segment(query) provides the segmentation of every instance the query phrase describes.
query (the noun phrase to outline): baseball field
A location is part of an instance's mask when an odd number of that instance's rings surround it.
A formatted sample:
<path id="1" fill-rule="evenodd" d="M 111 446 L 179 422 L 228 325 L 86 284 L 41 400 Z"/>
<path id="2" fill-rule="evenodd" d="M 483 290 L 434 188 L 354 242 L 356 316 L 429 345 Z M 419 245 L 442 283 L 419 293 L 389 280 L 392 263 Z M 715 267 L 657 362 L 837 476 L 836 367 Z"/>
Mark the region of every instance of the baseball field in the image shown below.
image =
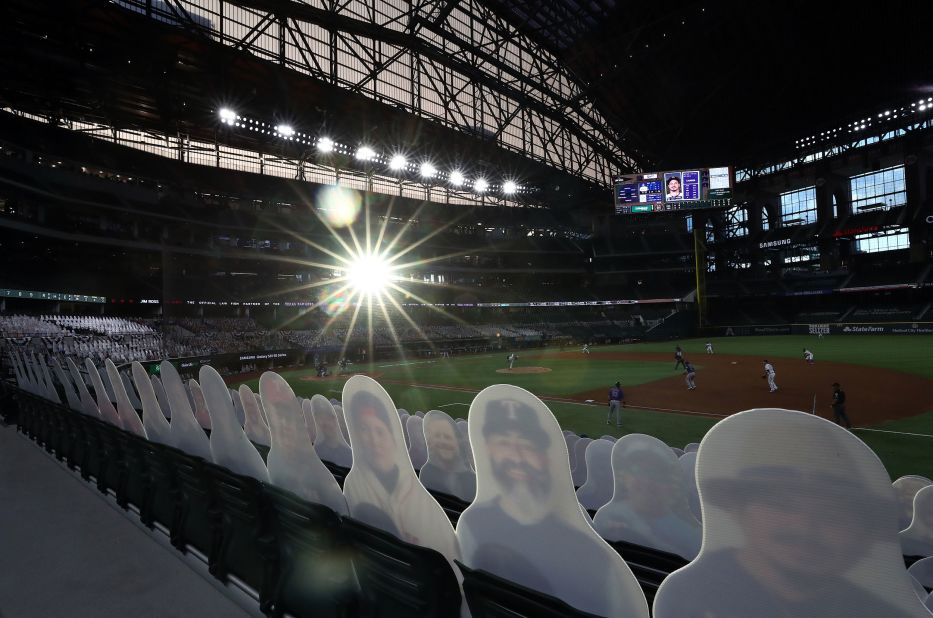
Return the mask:
<path id="1" fill-rule="evenodd" d="M 590 436 L 645 433 L 682 448 L 687 443 L 700 441 L 707 430 L 724 416 L 753 407 L 787 408 L 815 413 L 831 420 L 831 384 L 838 381 L 847 395 L 847 410 L 857 435 L 876 451 L 893 478 L 907 473 L 933 477 L 933 336 L 808 336 L 736 337 L 613 346 L 594 346 L 587 356 L 578 348 L 519 351 L 514 370 L 508 371 L 507 352 L 434 360 L 408 359 L 353 366 L 345 375 L 318 379 L 310 369 L 282 373 L 299 396 L 321 395 L 339 398 L 344 380 L 352 373 L 365 373 L 379 380 L 398 406 L 409 411 L 440 409 L 455 417 L 466 417 L 474 394 L 490 384 L 510 383 L 531 391 L 547 403 L 563 427 Z M 626 397 L 622 429 L 606 424 L 608 387 L 620 380 Z M 682 369 L 674 370 L 674 346 L 679 344 L 696 368 L 696 390 L 687 390 Z M 762 366 L 767 358 L 776 369 L 777 392 L 769 393 Z M 812 350 L 816 361 L 810 365 L 803 360 L 803 348 Z M 705 341 L 713 343 L 714 355 L 705 354 Z M 255 390 L 257 379 L 246 381 Z"/>

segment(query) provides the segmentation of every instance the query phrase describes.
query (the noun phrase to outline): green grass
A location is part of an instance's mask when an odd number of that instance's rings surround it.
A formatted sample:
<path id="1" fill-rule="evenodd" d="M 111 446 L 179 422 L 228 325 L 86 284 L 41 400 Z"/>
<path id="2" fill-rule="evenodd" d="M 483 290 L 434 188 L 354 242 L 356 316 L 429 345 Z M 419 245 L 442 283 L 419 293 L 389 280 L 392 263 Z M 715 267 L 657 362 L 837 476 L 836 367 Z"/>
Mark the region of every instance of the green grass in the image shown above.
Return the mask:
<path id="1" fill-rule="evenodd" d="M 552 373 L 520 375 L 495 374 L 495 370 L 506 366 L 506 353 L 424 362 L 383 361 L 353 369 L 382 373 L 380 380 L 397 406 L 410 411 L 440 409 L 455 417 L 466 417 L 474 394 L 491 384 L 508 383 L 523 387 L 546 400 L 562 427 L 591 436 L 642 433 L 655 436 L 671 445 L 681 447 L 690 442 L 697 442 L 719 420 L 711 417 L 666 413 L 630 408 L 624 410 L 622 431 L 605 423 L 606 407 L 602 400 L 596 405 L 548 401 L 547 397 L 562 397 L 594 389 L 606 389 L 624 374 L 626 385 L 640 384 L 671 376 L 672 361 L 655 362 L 598 360 L 582 355 L 577 359 L 558 358 L 556 350 L 519 352 L 518 366 L 531 365 L 552 368 Z M 880 367 L 919 375 L 933 380 L 933 336 L 836 336 L 818 339 L 814 336 L 737 337 L 711 339 L 717 353 L 779 358 L 790 357 L 799 358 L 805 346 L 815 353 L 817 361 L 832 361 Z M 879 455 L 893 478 L 905 474 L 921 474 L 933 478 L 933 398 L 931 394 L 930 410 L 911 418 L 883 423 L 873 428 L 895 433 L 857 431 L 858 435 Z M 310 375 L 309 369 L 282 373 L 297 394 L 306 397 L 316 394 L 339 399 L 344 380 L 339 378 L 323 381 L 303 381 L 298 378 Z M 593 351 L 658 352 L 672 355 L 675 342 L 597 347 Z M 701 365 L 706 340 L 694 339 L 678 342 Z M 427 385 L 449 385 L 467 390 L 461 391 L 433 388 Z M 255 391 L 258 380 L 247 382 Z M 906 433 L 923 434 L 931 437 L 905 435 Z"/>
<path id="2" fill-rule="evenodd" d="M 674 346 L 678 342 L 689 355 L 697 356 L 705 353 L 705 341 L 712 341 L 716 353 L 758 356 L 762 358 L 802 358 L 802 351 L 805 347 L 814 352 L 816 361 L 830 361 L 878 367 L 919 375 L 933 380 L 933 335 L 889 335 L 885 336 L 865 335 L 831 335 L 820 339 L 813 335 L 780 336 L 725 337 L 705 339 L 691 339 L 675 342 L 640 344 L 625 347 L 625 349 L 668 353 L 672 354 Z"/>

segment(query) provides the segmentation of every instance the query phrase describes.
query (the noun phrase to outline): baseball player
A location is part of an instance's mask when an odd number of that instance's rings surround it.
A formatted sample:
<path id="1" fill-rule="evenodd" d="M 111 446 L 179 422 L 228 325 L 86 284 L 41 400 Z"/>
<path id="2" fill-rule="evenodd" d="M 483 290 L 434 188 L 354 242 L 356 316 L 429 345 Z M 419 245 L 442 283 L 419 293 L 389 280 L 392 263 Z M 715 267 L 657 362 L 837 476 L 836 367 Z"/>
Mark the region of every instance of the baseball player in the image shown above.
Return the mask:
<path id="1" fill-rule="evenodd" d="M 616 426 L 621 428 L 621 408 L 625 406 L 624 393 L 618 380 L 613 387 L 609 389 L 608 399 L 609 409 L 606 422 L 607 426 L 614 414 L 616 418 Z"/>
<path id="2" fill-rule="evenodd" d="M 814 356 L 812 352 L 808 349 L 804 348 L 806 349 L 803 349 L 803 353 L 805 361 L 809 364 L 813 364 L 814 362 Z"/>
<path id="3" fill-rule="evenodd" d="M 684 356 L 682 348 L 678 345 L 675 349 L 675 355 L 674 353 L 675 363 L 675 371 L 680 367 L 684 366 Z"/>
<path id="4" fill-rule="evenodd" d="M 696 390 L 695 377 L 696 371 L 693 365 L 689 361 L 685 360 L 684 363 L 685 368 L 686 382 L 689 390 Z"/>
<path id="5" fill-rule="evenodd" d="M 764 367 L 765 375 L 761 376 L 764 378 L 767 378 L 770 391 L 772 393 L 778 390 L 778 388 L 775 382 L 776 373 L 774 368 L 772 364 L 766 359 L 764 361 Z"/>
<path id="6" fill-rule="evenodd" d="M 518 357 L 515 353 L 511 353 L 507 358 L 509 365 L 509 370 L 513 369 L 514 364 Z"/>
<path id="7" fill-rule="evenodd" d="M 705 346 L 706 348 L 706 353 L 710 355 L 714 354 L 712 342 L 706 342 Z"/>
<path id="8" fill-rule="evenodd" d="M 590 354 L 589 345 L 587 342 L 586 344 L 584 344 L 582 351 L 583 354 L 587 354 L 588 355 Z"/>
<path id="9" fill-rule="evenodd" d="M 839 383 L 833 383 L 833 392 L 831 405 L 836 423 L 847 428 L 851 429 L 852 426 L 847 415 L 845 406 L 846 402 L 846 396 Z"/>

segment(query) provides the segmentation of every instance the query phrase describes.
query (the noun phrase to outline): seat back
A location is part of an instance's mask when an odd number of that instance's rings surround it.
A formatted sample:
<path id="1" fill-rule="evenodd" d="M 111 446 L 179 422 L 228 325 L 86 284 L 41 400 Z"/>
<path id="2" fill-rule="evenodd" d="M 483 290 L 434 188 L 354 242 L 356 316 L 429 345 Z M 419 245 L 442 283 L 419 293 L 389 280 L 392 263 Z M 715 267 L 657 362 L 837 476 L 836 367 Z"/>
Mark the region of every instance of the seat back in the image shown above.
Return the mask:
<path id="1" fill-rule="evenodd" d="M 178 510 L 176 522 L 172 529 L 172 545 L 185 552 L 190 545 L 206 556 L 210 562 L 214 561 L 216 552 L 219 548 L 219 529 L 217 519 L 217 501 L 213 478 L 205 471 L 206 462 L 182 451 L 163 447 L 166 455 L 170 460 L 178 483 Z"/>
<path id="2" fill-rule="evenodd" d="M 253 478 L 236 474 L 230 470 L 213 464 L 204 463 L 204 471 L 211 479 L 217 503 L 220 543 L 212 557 L 210 568 L 212 574 L 224 581 L 230 575 L 234 575 L 259 593 L 261 607 L 270 606 L 273 587 L 273 568 L 276 558 L 275 542 L 270 533 L 270 509 L 260 482 Z"/>
<path id="3" fill-rule="evenodd" d="M 561 600 L 496 576 L 485 571 L 470 569 L 458 563 L 463 575 L 463 588 L 470 611 L 473 618 L 596 618 L 595 615 L 576 610 Z"/>
<path id="4" fill-rule="evenodd" d="M 462 600 L 457 580 L 451 565 L 445 557 L 434 550 L 406 543 L 388 533 L 352 519 L 344 519 L 342 529 L 352 548 L 354 568 L 362 590 L 361 615 L 406 618 L 413 616 L 455 616 L 459 614 Z"/>
<path id="5" fill-rule="evenodd" d="M 306 502 L 289 492 L 267 485 L 264 489 L 272 511 L 272 531 L 278 547 L 278 568 L 272 603 L 274 617 L 286 614 L 298 617 L 310 616 L 326 618 L 344 616 L 357 595 L 357 587 L 352 574 L 350 549 L 342 534 L 340 517 L 333 511 L 322 505 Z"/>

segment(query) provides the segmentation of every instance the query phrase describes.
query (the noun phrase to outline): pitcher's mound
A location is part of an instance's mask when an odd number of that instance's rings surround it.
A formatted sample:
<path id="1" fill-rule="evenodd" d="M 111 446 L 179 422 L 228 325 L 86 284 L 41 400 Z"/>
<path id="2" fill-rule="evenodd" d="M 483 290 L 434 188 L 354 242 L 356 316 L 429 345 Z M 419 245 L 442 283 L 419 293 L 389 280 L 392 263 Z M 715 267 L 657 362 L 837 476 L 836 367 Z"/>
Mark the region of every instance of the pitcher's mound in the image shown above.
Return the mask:
<path id="1" fill-rule="evenodd" d="M 553 371 L 549 368 L 541 367 L 517 367 L 519 368 L 507 369 L 497 369 L 496 372 L 506 374 L 530 374 L 547 373 Z"/>

